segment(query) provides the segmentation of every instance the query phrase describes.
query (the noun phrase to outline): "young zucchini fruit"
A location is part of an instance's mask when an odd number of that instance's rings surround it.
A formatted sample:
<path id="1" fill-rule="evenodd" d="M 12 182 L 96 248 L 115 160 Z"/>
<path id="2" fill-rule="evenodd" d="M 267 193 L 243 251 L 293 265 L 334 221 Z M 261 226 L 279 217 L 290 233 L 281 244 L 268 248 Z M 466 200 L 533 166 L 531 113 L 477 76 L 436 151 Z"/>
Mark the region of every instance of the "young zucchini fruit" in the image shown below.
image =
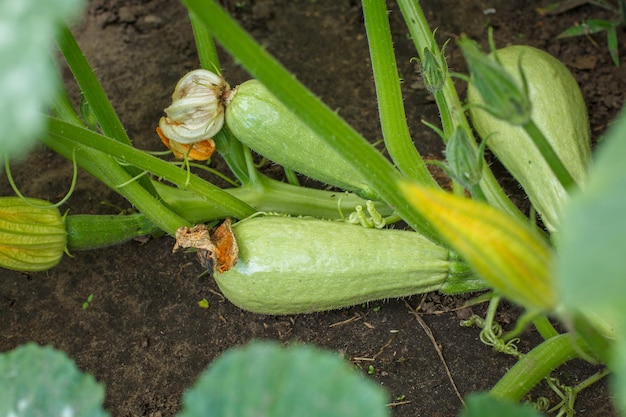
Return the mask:
<path id="1" fill-rule="evenodd" d="M 225 101 L 226 108 L 225 123 L 234 135 L 243 143 L 256 152 L 276 163 L 319 181 L 347 190 L 356 192 L 363 196 L 372 199 L 376 199 L 365 179 L 331 148 L 318 137 L 315 133 L 258 81 L 253 79 L 245 82 L 230 91 L 230 95 Z"/>
<path id="2" fill-rule="evenodd" d="M 561 62 L 547 53 L 533 47 L 516 45 L 503 48 L 495 52 L 498 59 L 506 71 L 522 85 L 525 77 L 530 102 L 532 107 L 531 118 L 542 132 L 576 182 L 580 185 L 584 182 L 590 157 L 590 129 L 585 104 L 579 87 L 573 76 Z M 534 207 L 541 216 L 546 228 L 551 232 L 558 230 L 559 218 L 568 199 L 567 192 L 559 182 L 546 162 L 522 127 L 514 126 L 503 120 L 496 119 L 479 106 L 483 103 L 476 89 L 470 84 L 468 91 L 468 101 L 470 105 L 470 115 L 474 128 L 490 149 L 524 189 Z"/>
<path id="3" fill-rule="evenodd" d="M 214 274 L 222 293 L 234 304 L 243 309 L 262 314 L 292 314 L 322 311 L 346 307 L 374 300 L 405 296 L 439 290 L 445 292 L 464 292 L 486 288 L 485 284 L 448 250 L 412 231 L 370 229 L 342 222 L 320 220 L 309 218 L 268 216 L 245 219 L 232 227 L 239 249 L 239 259 L 233 268 L 221 274 Z"/>

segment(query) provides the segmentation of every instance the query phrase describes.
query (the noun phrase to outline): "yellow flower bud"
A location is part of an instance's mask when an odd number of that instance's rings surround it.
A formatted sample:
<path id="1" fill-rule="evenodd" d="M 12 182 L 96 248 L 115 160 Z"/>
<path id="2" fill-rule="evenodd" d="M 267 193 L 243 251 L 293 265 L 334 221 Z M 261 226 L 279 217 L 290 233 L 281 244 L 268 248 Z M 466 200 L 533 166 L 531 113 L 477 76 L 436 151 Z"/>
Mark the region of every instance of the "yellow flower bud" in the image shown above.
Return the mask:
<path id="1" fill-rule="evenodd" d="M 450 193 L 404 182 L 399 185 L 403 193 L 411 204 L 436 228 L 442 237 L 495 291 L 513 301 L 531 310 L 546 312 L 552 311 L 558 303 L 558 296 L 551 270 L 553 256 L 550 246 L 532 228 L 529 224 L 509 216 L 495 208 L 484 203 L 454 195 Z"/>
<path id="2" fill-rule="evenodd" d="M 41 271 L 49 269 L 57 265 L 62 257 L 66 247 L 67 234 L 63 218 L 58 209 L 49 202 L 37 199 L 12 197 L 0 197 L 0 267 L 21 271 Z"/>

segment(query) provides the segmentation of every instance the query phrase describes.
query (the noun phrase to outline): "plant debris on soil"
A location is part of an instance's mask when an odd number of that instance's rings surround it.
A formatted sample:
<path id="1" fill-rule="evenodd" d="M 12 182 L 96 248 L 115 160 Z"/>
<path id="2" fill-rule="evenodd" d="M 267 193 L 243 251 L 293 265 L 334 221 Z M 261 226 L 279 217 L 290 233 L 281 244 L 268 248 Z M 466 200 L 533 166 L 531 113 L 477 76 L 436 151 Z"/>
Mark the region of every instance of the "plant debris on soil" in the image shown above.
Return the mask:
<path id="1" fill-rule="evenodd" d="M 21 273 L 0 269 L 0 352 L 9 350 L 30 341 L 51 345 L 66 352 L 83 371 L 91 373 L 107 386 L 105 406 L 113 416 L 172 416 L 180 409 L 181 394 L 216 357 L 230 348 L 259 339 L 309 343 L 338 352 L 389 392 L 393 416 L 455 416 L 463 406 L 457 395 L 490 388 L 516 361 L 480 343 L 478 329 L 460 327 L 459 322 L 473 313 L 484 314 L 485 305 L 462 308 L 468 297 L 450 297 L 435 293 L 398 300 L 384 300 L 330 312 L 292 316 L 268 316 L 244 312 L 226 301 L 213 281 L 199 276 L 203 271 L 194 253 L 172 253 L 173 238 L 165 236 L 99 250 L 74 253 L 46 273 Z M 73 31 L 138 149 L 163 150 L 155 129 L 176 83 L 184 73 L 199 66 L 187 13 L 179 2 L 163 0 L 91 0 Z M 228 0 L 222 2 L 232 15 L 294 74 L 373 143 L 380 138 L 376 100 L 360 3 L 355 0 Z M 601 8 L 584 5 L 559 15 L 543 16 L 536 11 L 543 1 L 430 0 L 421 2 L 440 41 L 466 33 L 486 46 L 488 27 L 493 27 L 496 45 L 529 44 L 545 50 L 562 60 L 579 81 L 589 110 L 593 138 L 596 142 L 624 104 L 625 66 L 616 67 L 610 59 L 604 35 L 556 40 L 561 31 L 585 18 L 614 18 Z M 412 57 L 416 54 L 397 6 L 388 2 L 408 121 L 420 153 L 441 160 L 443 147 L 437 136 L 422 124 L 422 120 L 438 123 L 437 107 L 422 82 Z M 12 166 L 15 179 L 24 195 L 58 201 L 66 192 L 71 181 L 71 163 L 40 146 Z M 130 209 L 128 202 L 81 171 L 75 192 L 63 209 L 73 214 L 116 214 Z M 615 416 L 606 380 L 581 393 L 576 401 L 577 416 Z M 554 373 L 562 382 L 574 385 L 597 370 L 581 361 L 574 361 Z M 225 54 L 221 54 L 224 77 L 234 86 L 250 77 Z M 498 168 L 504 186 L 522 207 L 527 204 L 514 181 Z M 447 50 L 450 68 L 460 73 L 466 68 L 453 41 Z M 505 304 L 497 317 L 504 327 L 512 325 L 520 310 Z M 531 328 L 523 337 L 519 349 L 525 353 L 541 340 Z M 67 68 L 64 75 L 76 100 L 80 97 Z M 6 179 L 0 182 L 2 195 L 13 195 Z M 618 32 L 621 55 L 626 53 L 624 32 Z M 281 170 L 270 165 L 265 172 L 280 179 Z M 542 386 L 531 394 L 557 397 Z M 217 156 L 211 165 L 227 173 L 225 166 Z M 81 308 L 91 293 L 93 297 L 87 308 Z M 219 186 L 228 186 L 216 178 L 209 178 Z M 206 298 L 208 308 L 197 305 Z"/>

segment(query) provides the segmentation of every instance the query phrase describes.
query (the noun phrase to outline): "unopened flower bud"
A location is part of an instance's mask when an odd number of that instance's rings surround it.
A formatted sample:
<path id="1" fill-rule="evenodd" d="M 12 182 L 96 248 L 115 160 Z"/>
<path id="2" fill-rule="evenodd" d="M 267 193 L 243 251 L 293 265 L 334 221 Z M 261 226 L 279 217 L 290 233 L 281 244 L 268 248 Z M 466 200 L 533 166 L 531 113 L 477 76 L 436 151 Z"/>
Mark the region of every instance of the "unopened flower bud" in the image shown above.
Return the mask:
<path id="1" fill-rule="evenodd" d="M 448 68 L 444 53 L 446 42 L 439 53 L 433 53 L 427 46 L 424 50 L 424 58 L 421 60 L 417 60 L 420 67 L 420 71 L 426 87 L 429 92 L 434 93 L 441 90 L 445 84 L 448 73 Z"/>
<path id="2" fill-rule="evenodd" d="M 0 202 L 0 267 L 21 271 L 40 271 L 47 270 L 57 265 L 61 259 L 66 248 L 67 234 L 63 218 L 58 209 L 49 202 L 37 199 L 12 197 L 1 197 Z"/>
<path id="3" fill-rule="evenodd" d="M 451 193 L 405 182 L 399 184 L 403 193 L 411 205 L 438 231 L 440 235 L 467 263 L 477 273 L 498 293 L 530 310 L 545 312 L 551 311 L 557 306 L 559 298 L 554 277 L 551 269 L 554 255 L 550 246 L 535 230 L 531 225 L 485 203 L 455 195 Z"/>
<path id="4" fill-rule="evenodd" d="M 496 118 L 504 120 L 513 125 L 524 125 L 530 121 L 531 111 L 531 106 L 524 78 L 522 86 L 510 75 L 493 55 L 488 55 L 480 51 L 478 45 L 469 38 L 463 37 L 458 43 L 467 62 L 470 74 L 470 81 L 472 85 L 478 92 L 485 104 L 484 109 Z"/>
<path id="5" fill-rule="evenodd" d="M 180 79 L 172 96 L 172 104 L 164 111 L 168 115 L 160 119 L 159 126 L 164 136 L 170 140 L 183 144 L 189 144 L 209 139 L 222 129 L 224 121 L 224 107 L 222 101 L 224 94 L 229 90 L 229 86 L 222 77 L 207 70 L 199 69 L 190 72 Z"/>
<path id="6" fill-rule="evenodd" d="M 475 145 L 471 142 L 466 130 L 459 127 L 457 127 L 448 140 L 446 147 L 446 156 L 449 174 L 458 182 L 466 188 L 470 188 L 476 186 L 482 177 L 483 162 L 484 142 L 478 150 Z"/>

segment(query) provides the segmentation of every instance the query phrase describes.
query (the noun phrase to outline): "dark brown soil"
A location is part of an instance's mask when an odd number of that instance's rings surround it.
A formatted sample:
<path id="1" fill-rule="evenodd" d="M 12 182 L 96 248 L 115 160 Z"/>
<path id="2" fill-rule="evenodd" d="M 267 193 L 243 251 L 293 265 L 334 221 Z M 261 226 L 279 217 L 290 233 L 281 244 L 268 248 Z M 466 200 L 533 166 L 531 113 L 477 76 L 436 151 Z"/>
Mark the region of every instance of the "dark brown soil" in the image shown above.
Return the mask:
<path id="1" fill-rule="evenodd" d="M 373 364 L 375 378 L 390 393 L 394 416 L 455 416 L 461 406 L 433 344 L 409 309 L 421 305 L 422 318 L 429 327 L 461 395 L 490 388 L 515 361 L 484 346 L 478 339 L 478 330 L 459 327 L 459 321 L 468 311 L 450 311 L 463 301 L 435 294 L 382 302 L 319 314 L 276 317 L 245 313 L 224 300 L 214 282 L 197 277 L 202 271 L 193 254 L 172 254 L 173 239 L 166 237 L 145 243 L 133 242 L 107 249 L 73 254 L 48 273 L 27 274 L 0 269 L 0 352 L 33 341 L 66 351 L 84 371 L 92 373 L 107 386 L 106 408 L 115 416 L 171 416 L 179 410 L 181 394 L 216 356 L 230 348 L 257 339 L 306 342 L 338 351 L 364 371 Z M 180 75 L 198 66 L 192 34 L 184 8 L 177 2 L 164 0 L 92 0 L 74 32 L 138 149 L 162 150 L 154 129 Z M 357 0 L 228 0 L 225 6 L 250 32 L 320 97 L 372 141 L 380 137 L 371 71 L 360 6 Z M 611 18 L 599 8 L 584 6 L 558 16 L 542 16 L 535 11 L 542 1 L 431 0 L 421 2 L 441 39 L 465 33 L 485 44 L 488 26 L 493 26 L 497 45 L 519 43 L 537 46 L 559 57 L 577 76 L 588 106 L 594 138 L 599 137 L 622 106 L 626 89 L 625 68 L 612 65 L 603 35 L 557 41 L 556 35 L 575 22 L 592 17 Z M 419 121 L 437 122 L 436 106 L 422 84 L 410 57 L 416 56 L 397 8 L 389 2 L 408 119 L 419 150 L 425 155 L 441 156 L 441 141 Z M 24 194 L 56 201 L 69 189 L 72 165 L 43 147 L 38 149 L 13 171 Z M 76 190 L 65 208 L 72 213 L 117 213 L 129 203 L 82 172 Z M 614 416 L 606 383 L 600 383 L 578 396 L 578 416 Z M 579 361 L 556 373 L 572 384 L 595 371 Z M 244 71 L 223 54 L 224 73 L 232 86 L 248 78 Z M 463 72 L 464 66 L 458 50 L 451 42 L 448 52 L 451 69 Z M 529 330 L 520 347 L 525 352 L 540 338 Z M 499 317 L 505 325 L 513 319 L 517 311 L 509 306 Z M 86 311 L 80 306 L 92 292 L 95 298 Z M 0 184 L 2 195 L 13 194 L 4 179 Z M 211 303 L 208 309 L 199 308 L 197 302 L 205 297 Z M 626 53 L 624 32 L 619 33 L 621 53 Z M 515 184 L 505 177 L 501 179 L 516 193 Z M 485 307 L 477 306 L 472 311 L 482 313 Z M 495 14 L 485 12 L 494 6 Z"/>

